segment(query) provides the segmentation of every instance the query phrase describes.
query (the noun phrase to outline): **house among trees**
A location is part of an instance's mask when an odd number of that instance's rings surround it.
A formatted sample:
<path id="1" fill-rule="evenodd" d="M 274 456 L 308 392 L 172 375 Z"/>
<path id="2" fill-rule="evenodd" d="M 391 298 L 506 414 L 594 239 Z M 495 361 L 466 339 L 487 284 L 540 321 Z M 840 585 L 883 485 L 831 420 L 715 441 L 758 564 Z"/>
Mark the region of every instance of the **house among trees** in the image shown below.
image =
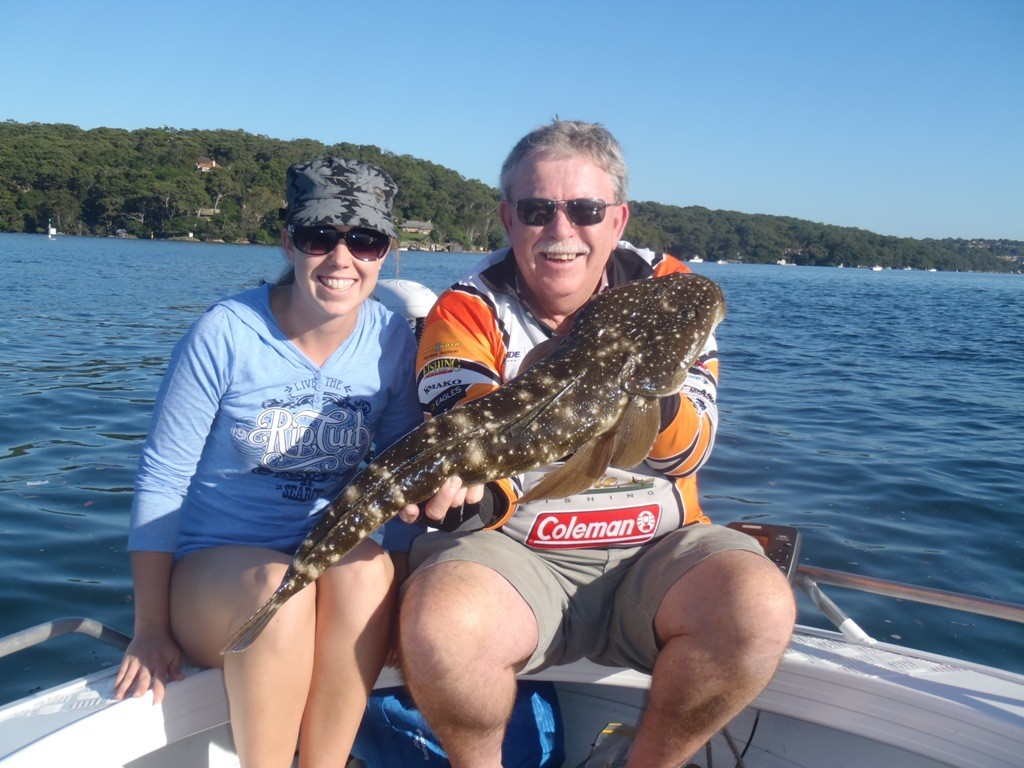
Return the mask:
<path id="1" fill-rule="evenodd" d="M 212 168 L 216 167 L 216 160 L 201 160 L 197 161 L 195 165 L 196 169 L 202 172 L 209 172 Z"/>
<path id="2" fill-rule="evenodd" d="M 399 226 L 400 230 L 404 232 L 414 233 L 428 235 L 432 232 L 434 226 L 430 221 L 426 222 L 411 220 L 407 220 Z"/>

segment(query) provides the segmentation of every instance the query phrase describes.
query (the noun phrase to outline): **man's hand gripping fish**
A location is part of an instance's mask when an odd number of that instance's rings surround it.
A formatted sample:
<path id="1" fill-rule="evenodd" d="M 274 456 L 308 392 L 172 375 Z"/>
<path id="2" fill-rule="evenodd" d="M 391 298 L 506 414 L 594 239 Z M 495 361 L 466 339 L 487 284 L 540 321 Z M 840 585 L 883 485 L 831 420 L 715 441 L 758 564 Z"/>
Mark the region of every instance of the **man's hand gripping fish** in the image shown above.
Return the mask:
<path id="1" fill-rule="evenodd" d="M 522 502 L 567 496 L 587 489 L 610 465 L 628 470 L 646 459 L 660 428 L 659 398 L 677 394 L 711 333 L 725 315 L 725 299 L 718 285 L 705 277 L 686 273 L 632 282 L 597 295 L 582 308 L 568 333 L 550 354 L 495 391 L 435 417 L 403 437 L 361 471 L 327 508 L 297 551 L 277 591 L 229 640 L 223 652 L 245 650 L 257 637 L 279 607 L 407 505 L 429 500 L 450 476 L 458 475 L 465 485 L 485 483 L 549 465 L 572 453 L 572 457 L 521 498 Z"/>

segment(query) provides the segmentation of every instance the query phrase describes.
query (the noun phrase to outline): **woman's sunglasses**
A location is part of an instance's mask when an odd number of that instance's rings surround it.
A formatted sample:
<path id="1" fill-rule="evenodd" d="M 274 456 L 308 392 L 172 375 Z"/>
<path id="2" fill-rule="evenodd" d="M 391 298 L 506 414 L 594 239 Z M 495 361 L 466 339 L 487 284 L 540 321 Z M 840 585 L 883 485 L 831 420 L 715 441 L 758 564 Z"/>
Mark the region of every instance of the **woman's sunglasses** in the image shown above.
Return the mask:
<path id="1" fill-rule="evenodd" d="M 547 226 L 555 217 L 558 210 L 563 209 L 569 221 L 575 226 L 592 226 L 603 221 L 608 203 L 600 199 L 582 198 L 566 200 L 557 200 L 541 198 L 525 198 L 511 204 L 516 210 L 519 221 L 525 225 L 535 227 Z"/>
<path id="2" fill-rule="evenodd" d="M 356 259 L 369 262 L 383 258 L 389 250 L 391 242 L 388 236 L 375 230 L 364 228 L 356 228 L 343 232 L 330 225 L 317 225 L 305 226 L 290 224 L 287 228 L 292 241 L 296 248 L 306 254 L 318 256 L 325 255 L 333 251 L 340 241 L 344 241 L 347 248 Z"/>

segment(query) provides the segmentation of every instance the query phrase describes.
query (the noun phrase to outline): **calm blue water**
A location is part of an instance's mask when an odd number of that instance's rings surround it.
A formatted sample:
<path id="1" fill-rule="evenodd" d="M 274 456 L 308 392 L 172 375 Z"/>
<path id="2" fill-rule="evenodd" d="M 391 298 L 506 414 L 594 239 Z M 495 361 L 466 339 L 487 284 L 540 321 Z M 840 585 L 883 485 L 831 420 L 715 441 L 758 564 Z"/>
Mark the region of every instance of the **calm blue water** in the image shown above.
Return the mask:
<path id="1" fill-rule="evenodd" d="M 718 520 L 755 519 L 797 525 L 806 535 L 802 563 L 1024 603 L 1024 503 L 1024 278 L 1013 276 L 702 264 L 695 268 L 721 282 L 729 302 L 729 316 L 718 332 L 722 350 L 721 431 L 712 461 L 702 474 L 706 510 Z M 167 355 L 190 322 L 211 302 L 278 273 L 284 264 L 278 248 L 7 235 L 0 237 L 0 636 L 66 614 L 91 616 L 129 633 L 132 627 L 131 582 L 124 546 L 135 466 Z M 825 591 L 873 636 L 1024 671 L 1024 627 L 827 587 Z M 87 638 L 64 638 L 0 661 L 0 702 L 120 660 Z M 476 255 L 403 253 L 400 274 L 439 291 L 477 260 Z M 800 620 L 825 627 L 805 603 Z M 383 276 L 395 276 L 390 259 Z"/>

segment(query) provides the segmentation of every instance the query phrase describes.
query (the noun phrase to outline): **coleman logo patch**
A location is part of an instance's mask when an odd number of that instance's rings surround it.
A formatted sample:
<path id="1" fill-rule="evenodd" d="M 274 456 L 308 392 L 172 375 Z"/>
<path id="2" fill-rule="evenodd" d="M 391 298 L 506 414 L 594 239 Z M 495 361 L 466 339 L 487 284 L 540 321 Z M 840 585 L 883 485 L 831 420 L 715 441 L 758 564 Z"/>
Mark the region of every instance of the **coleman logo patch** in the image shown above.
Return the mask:
<path id="1" fill-rule="evenodd" d="M 542 513 L 538 515 L 527 538 L 527 544 L 535 548 L 581 548 L 620 545 L 634 546 L 649 541 L 657 529 L 661 516 L 661 507 L 657 503 L 625 508 L 588 512 L 570 512 Z"/>

